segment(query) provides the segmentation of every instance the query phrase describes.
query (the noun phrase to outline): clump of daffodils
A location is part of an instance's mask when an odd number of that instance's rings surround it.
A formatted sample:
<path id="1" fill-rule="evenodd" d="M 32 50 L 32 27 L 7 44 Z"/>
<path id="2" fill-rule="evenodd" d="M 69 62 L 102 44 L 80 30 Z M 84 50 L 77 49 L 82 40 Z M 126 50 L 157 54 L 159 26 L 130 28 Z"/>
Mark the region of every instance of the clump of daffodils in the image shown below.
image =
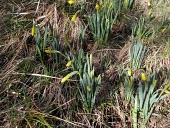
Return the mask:
<path id="1" fill-rule="evenodd" d="M 77 14 L 74 14 L 71 19 L 71 20 L 73 23 L 76 19 L 77 18 Z"/>
<path id="2" fill-rule="evenodd" d="M 70 5 L 75 4 L 75 0 L 68 0 L 68 2 Z"/>
<path id="3" fill-rule="evenodd" d="M 147 77 L 146 77 L 145 73 L 141 73 L 141 78 L 143 81 L 147 81 Z"/>

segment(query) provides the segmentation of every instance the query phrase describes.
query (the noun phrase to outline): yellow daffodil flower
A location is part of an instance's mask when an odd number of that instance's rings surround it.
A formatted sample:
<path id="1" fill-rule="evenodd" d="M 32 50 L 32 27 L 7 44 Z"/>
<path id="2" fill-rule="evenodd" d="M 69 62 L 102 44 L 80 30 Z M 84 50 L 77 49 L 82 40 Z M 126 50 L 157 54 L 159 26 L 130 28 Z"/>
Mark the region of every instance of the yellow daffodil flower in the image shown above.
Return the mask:
<path id="1" fill-rule="evenodd" d="M 35 34 L 35 26 L 33 26 L 32 29 L 31 33 L 33 37 Z"/>
<path id="2" fill-rule="evenodd" d="M 151 3 L 152 2 L 148 1 L 148 7 L 151 7 Z"/>
<path id="3" fill-rule="evenodd" d="M 77 16 L 77 14 L 74 14 L 72 17 L 71 21 L 74 22 L 76 20 Z"/>
<path id="4" fill-rule="evenodd" d="M 145 74 L 146 73 L 142 73 L 141 75 L 141 79 L 144 81 L 148 80 L 147 79 L 147 78 Z"/>
<path id="5" fill-rule="evenodd" d="M 70 77 L 76 74 L 79 74 L 80 75 L 78 71 L 74 71 L 70 73 L 65 76 L 61 81 L 61 83 L 65 83 Z"/>
<path id="6" fill-rule="evenodd" d="M 67 75 L 61 80 L 61 83 L 65 83 L 69 78 L 71 76 Z"/>
<path id="7" fill-rule="evenodd" d="M 163 33 L 164 33 L 166 29 L 167 28 L 165 28 L 160 31 Z"/>
<path id="8" fill-rule="evenodd" d="M 130 1 L 129 0 L 125 0 L 126 4 Z"/>
<path id="9" fill-rule="evenodd" d="M 128 72 L 128 76 L 131 76 L 132 74 L 132 72 L 129 68 Z"/>
<path id="10" fill-rule="evenodd" d="M 68 2 L 70 5 L 75 4 L 75 0 L 68 0 Z"/>
<path id="11" fill-rule="evenodd" d="M 48 53 L 55 53 L 55 50 L 46 50 L 43 52 Z"/>
<path id="12" fill-rule="evenodd" d="M 110 3 L 109 7 L 110 9 L 113 5 L 113 3 Z"/>
<path id="13" fill-rule="evenodd" d="M 97 2 L 95 8 L 97 11 L 100 7 L 100 6 Z"/>
<path id="14" fill-rule="evenodd" d="M 87 87 L 87 91 L 89 91 L 90 93 L 91 89 L 88 85 Z"/>
<path id="15" fill-rule="evenodd" d="M 149 10 L 148 15 L 149 16 L 153 15 L 152 14 L 152 10 Z"/>
<path id="16" fill-rule="evenodd" d="M 167 94 L 170 94 L 170 91 L 167 90 L 163 91 Z"/>
<path id="17" fill-rule="evenodd" d="M 109 21 L 109 19 L 106 19 L 106 23 L 110 22 Z"/>
<path id="18" fill-rule="evenodd" d="M 72 61 L 70 61 L 65 65 L 68 67 L 70 67 L 72 65 Z"/>

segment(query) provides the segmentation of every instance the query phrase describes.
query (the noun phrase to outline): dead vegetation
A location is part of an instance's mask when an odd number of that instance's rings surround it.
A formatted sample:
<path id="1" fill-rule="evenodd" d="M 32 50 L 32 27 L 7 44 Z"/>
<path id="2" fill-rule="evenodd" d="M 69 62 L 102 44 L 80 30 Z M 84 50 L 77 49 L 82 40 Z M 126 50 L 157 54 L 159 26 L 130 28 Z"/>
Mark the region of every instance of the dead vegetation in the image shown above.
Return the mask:
<path id="1" fill-rule="evenodd" d="M 84 6 L 81 2 L 85 0 L 77 0 L 77 5 L 69 5 L 67 1 L 41 1 L 35 2 L 34 0 L 26 1 L 2 1 L 0 7 L 1 12 L 0 15 L 0 127 L 22 127 L 35 128 L 40 127 L 44 128 L 61 127 L 102 128 L 128 128 L 134 127 L 133 109 L 133 103 L 127 103 L 126 98 L 124 85 L 124 81 L 127 77 L 127 72 L 130 68 L 134 77 L 134 84 L 137 85 L 141 82 L 140 73 L 145 72 L 148 77 L 156 70 L 157 89 L 163 89 L 170 83 L 170 38 L 169 16 L 168 18 L 170 3 L 168 0 L 156 1 L 151 1 L 152 16 L 148 16 L 150 7 L 147 7 L 147 2 L 141 5 L 136 3 L 131 11 L 122 10 L 117 20 L 112 27 L 109 39 L 106 44 L 97 43 L 94 38 L 94 33 L 89 27 L 87 18 L 89 9 L 95 12 L 96 1 L 92 0 L 87 0 L 85 8 L 81 13 L 76 10 L 81 10 Z M 101 83 L 97 93 L 95 103 L 91 113 L 86 110 L 81 98 L 79 88 L 79 79 L 75 76 L 66 83 L 61 83 L 62 78 L 74 70 L 70 67 L 65 66 L 69 60 L 75 60 L 81 48 L 84 50 L 84 56 L 81 58 L 86 58 L 86 54 L 93 54 L 94 77 L 101 76 Z M 131 62 L 130 50 L 133 45 L 133 27 L 132 22 L 139 26 L 140 14 L 146 19 L 144 26 L 147 32 L 146 36 L 138 40 L 146 49 L 143 60 L 139 69 L 133 69 Z M 170 127 L 170 96 L 168 96 L 157 103 L 154 110 L 159 116 L 151 116 L 146 126 L 149 128 L 166 128 Z M 43 51 L 37 54 L 37 43 L 40 39 L 42 43 L 46 43 L 44 50 L 52 50 L 59 51 L 55 54 L 50 54 Z M 39 31 L 41 36 L 37 35 L 31 36 L 31 30 L 34 19 L 37 32 Z M 79 15 L 76 20 L 72 23 L 71 18 L 77 11 Z M 138 127 L 142 127 L 142 118 L 138 119 Z M 166 88 L 168 94 L 170 88 Z M 132 96 L 137 94 L 135 92 Z M 153 30 L 151 33 L 149 30 Z"/>

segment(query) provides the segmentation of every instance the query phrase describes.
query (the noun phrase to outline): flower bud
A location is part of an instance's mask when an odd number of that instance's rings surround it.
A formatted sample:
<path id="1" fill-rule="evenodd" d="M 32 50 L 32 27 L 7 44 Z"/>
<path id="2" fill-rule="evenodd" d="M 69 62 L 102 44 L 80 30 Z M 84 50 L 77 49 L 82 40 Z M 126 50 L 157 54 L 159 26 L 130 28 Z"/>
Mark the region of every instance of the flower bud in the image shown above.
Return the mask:
<path id="1" fill-rule="evenodd" d="M 146 73 L 142 73 L 141 75 L 141 79 L 144 81 L 148 80 L 147 79 L 147 78 L 145 74 Z"/>

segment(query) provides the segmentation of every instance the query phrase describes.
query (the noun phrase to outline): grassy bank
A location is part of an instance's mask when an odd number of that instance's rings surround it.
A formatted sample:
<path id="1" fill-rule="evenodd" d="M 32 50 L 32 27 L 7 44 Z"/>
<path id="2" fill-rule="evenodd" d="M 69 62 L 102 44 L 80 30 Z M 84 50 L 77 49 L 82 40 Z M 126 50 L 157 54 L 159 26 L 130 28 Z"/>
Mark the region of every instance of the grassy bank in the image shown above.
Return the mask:
<path id="1" fill-rule="evenodd" d="M 0 127 L 11 128 L 15 127 L 22 128 L 54 128 L 58 127 L 103 128 L 145 128 L 143 127 L 152 128 L 166 128 L 170 126 L 170 95 L 170 20 L 169 16 L 170 12 L 170 2 L 167 0 L 141 1 L 129 0 L 76 0 L 60 1 L 50 0 L 38 1 L 34 0 L 14 1 L 9 0 L 7 1 L 2 1 L 0 5 L 0 106 Z"/>

